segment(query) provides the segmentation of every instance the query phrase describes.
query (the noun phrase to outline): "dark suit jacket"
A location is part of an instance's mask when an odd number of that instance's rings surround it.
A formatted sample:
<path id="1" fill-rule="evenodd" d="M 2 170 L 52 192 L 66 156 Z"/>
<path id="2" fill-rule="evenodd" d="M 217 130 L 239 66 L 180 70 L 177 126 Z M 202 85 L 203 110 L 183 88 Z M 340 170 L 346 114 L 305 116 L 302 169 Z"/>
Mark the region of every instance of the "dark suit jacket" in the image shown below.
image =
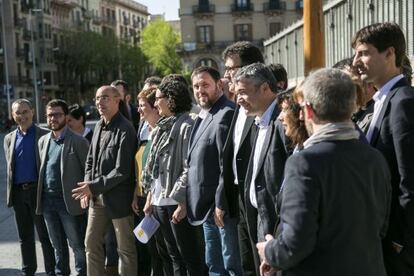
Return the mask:
<path id="1" fill-rule="evenodd" d="M 286 165 L 281 212 L 280 216 L 282 231 L 280 235 L 268 243 L 265 249 L 266 258 L 273 267 L 281 268 L 285 276 L 317 275 L 322 276 L 386 276 L 382 253 L 381 242 L 387 230 L 391 198 L 390 174 L 386 162 L 380 153 L 367 145 L 355 140 L 321 142 L 292 155 L 287 161 Z"/>
<path id="2" fill-rule="evenodd" d="M 250 159 L 246 177 L 246 186 L 244 194 L 245 200 L 251 207 L 246 209 L 247 219 L 249 231 L 254 242 L 257 242 L 257 216 L 260 216 L 262 229 L 265 234 L 273 234 L 277 225 L 278 217 L 276 211 L 276 198 L 283 180 L 283 174 L 287 155 L 284 142 L 284 129 L 277 117 L 279 114 L 279 110 L 276 104 L 273 112 L 269 127 L 264 142 L 260 156 L 255 181 L 255 185 L 257 204 L 257 213 L 254 207 L 250 205 L 250 186 L 252 178 L 254 153 L 254 147 Z"/>
<path id="3" fill-rule="evenodd" d="M 187 198 L 187 214 L 189 222 L 194 225 L 198 225 L 203 223 L 208 218 L 215 207 L 215 197 L 221 173 L 223 168 L 222 163 L 222 156 L 223 148 L 228 132 L 234 112 L 234 103 L 230 101 L 223 95 L 217 100 L 208 113 L 207 117 L 197 126 L 197 119 L 190 137 L 190 142 L 187 162 L 189 167 L 188 175 Z"/>
<path id="4" fill-rule="evenodd" d="M 89 146 L 88 140 L 76 134 L 67 127 L 66 131 L 61 154 L 60 167 L 62 187 L 64 201 L 69 214 L 76 216 L 84 213 L 86 210 L 81 208 L 79 200 L 75 200 L 72 196 L 72 190 L 78 187 L 77 183 L 83 181 L 85 169 L 85 162 Z M 38 144 L 41 161 L 38 186 L 37 191 L 37 196 L 36 213 L 40 215 L 43 211 L 42 206 L 43 182 L 44 183 L 46 167 L 46 159 L 48 150 L 52 137 L 51 132 L 41 137 Z"/>
<path id="5" fill-rule="evenodd" d="M 89 186 L 93 196 L 103 194 L 103 201 L 109 216 L 111 219 L 124 217 L 132 214 L 131 203 L 133 198 L 135 185 L 134 180 L 135 176 L 134 169 L 134 156 L 136 152 L 136 140 L 135 131 L 130 121 L 118 112 L 107 126 L 109 133 L 104 139 L 102 147 L 99 147 L 99 141 L 103 120 L 99 121 L 96 126 L 86 161 L 85 176 L 85 181 L 92 181 Z M 97 176 L 94 178 L 94 167 L 97 171 Z"/>
<path id="6" fill-rule="evenodd" d="M 393 193 L 389 232 L 388 231 L 387 240 L 396 242 L 402 245 L 414 247 L 414 90 L 404 78 L 397 82 L 387 96 L 384 103 L 375 126 L 370 143 L 383 154 L 390 168 Z"/>
<path id="7" fill-rule="evenodd" d="M 13 207 L 12 196 L 13 175 L 14 169 L 14 152 L 16 137 L 17 129 L 12 132 L 6 135 L 4 139 L 4 148 L 5 156 L 7 164 L 7 207 Z M 36 138 L 35 145 L 37 145 L 39 138 L 50 131 L 46 130 L 35 125 L 35 130 L 36 132 L 35 136 Z M 38 170 L 40 165 L 40 161 L 38 147 L 35 147 L 36 163 Z"/>
<path id="8" fill-rule="evenodd" d="M 242 133 L 238 150 L 236 156 L 236 161 L 238 184 L 238 191 L 234 184 L 235 176 L 233 170 L 234 145 L 233 141 L 234 131 L 238 115 L 240 111 L 240 106 L 237 106 L 233 116 L 229 131 L 223 149 L 223 169 L 216 195 L 216 206 L 222 210 L 231 217 L 238 217 L 239 214 L 239 191 L 244 196 L 244 183 L 252 146 L 254 139 L 252 132 L 254 132 L 254 117 L 251 116 L 247 117 Z"/>

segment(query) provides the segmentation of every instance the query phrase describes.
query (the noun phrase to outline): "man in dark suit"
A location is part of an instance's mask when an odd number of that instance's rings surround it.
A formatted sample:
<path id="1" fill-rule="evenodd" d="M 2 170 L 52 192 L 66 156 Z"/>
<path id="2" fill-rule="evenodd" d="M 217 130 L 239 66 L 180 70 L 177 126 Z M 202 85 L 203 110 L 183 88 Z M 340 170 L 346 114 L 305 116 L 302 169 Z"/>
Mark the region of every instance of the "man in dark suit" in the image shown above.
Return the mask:
<path id="1" fill-rule="evenodd" d="M 190 138 L 188 157 L 188 163 L 187 208 L 188 221 L 193 225 L 203 225 L 206 251 L 206 261 L 210 273 L 221 275 L 243 275 L 239 253 L 237 229 L 237 219 L 229 217 L 225 218 L 223 227 L 219 227 L 214 223 L 215 197 L 223 168 L 222 159 L 223 146 L 225 141 L 234 111 L 234 103 L 227 99 L 222 90 L 222 85 L 219 72 L 210 67 L 199 67 L 192 72 L 192 84 L 195 97 L 201 109 L 192 131 Z"/>
<path id="2" fill-rule="evenodd" d="M 247 116 L 255 116 L 255 123 L 258 128 L 249 163 L 246 177 L 244 195 L 246 206 L 246 218 L 251 240 L 254 244 L 258 241 L 264 241 L 265 234 L 273 234 L 278 220 L 275 207 L 277 205 L 275 200 L 283 180 L 283 172 L 285 163 L 287 156 L 284 145 L 283 132 L 283 127 L 278 119 L 279 111 L 276 100 L 278 89 L 277 82 L 273 74 L 268 67 L 261 63 L 255 63 L 244 67 L 239 70 L 234 77 L 236 94 L 238 104 L 245 108 Z"/>
<path id="3" fill-rule="evenodd" d="M 40 137 L 48 132 L 48 131 L 33 124 L 34 111 L 30 102 L 25 99 L 19 99 L 12 103 L 12 114 L 13 118 L 17 124 L 17 129 L 4 137 L 4 150 L 7 163 L 7 207 L 13 207 L 22 256 L 22 275 L 34 275 L 37 269 L 35 243 L 35 238 L 34 225 L 36 228 L 42 247 L 46 271 L 48 275 L 54 275 L 55 263 L 53 248 L 50 241 L 43 216 L 35 215 L 36 203 L 36 192 L 40 162 L 37 144 Z"/>
<path id="4" fill-rule="evenodd" d="M 389 275 L 414 275 L 414 130 L 414 90 L 401 73 L 402 62 L 405 57 L 406 45 L 403 33 L 398 25 L 394 23 L 381 23 L 368 26 L 358 31 L 353 40 L 352 45 L 356 52 L 353 64 L 357 69 L 362 80 L 372 81 L 378 90 L 373 97 L 375 101 L 373 116 L 367 134 L 367 138 L 371 145 L 381 151 L 386 160 L 391 171 L 391 176 L 393 195 L 389 230 L 383 244 L 385 263 Z"/>
<path id="5" fill-rule="evenodd" d="M 215 221 L 218 226 L 224 225 L 224 216 L 239 218 L 238 225 L 239 244 L 243 270 L 246 276 L 254 275 L 258 274 L 259 263 L 254 244 L 250 242 L 247 226 L 245 219 L 244 186 L 244 182 L 256 129 L 254 122 L 254 117 L 246 115 L 245 110 L 237 104 L 223 150 L 223 169 L 216 195 Z M 224 75 L 225 85 L 224 83 L 225 90 L 230 90 L 229 94 L 236 100 L 233 81 L 233 77 L 241 67 L 257 62 L 263 62 L 263 56 L 259 49 L 250 42 L 244 41 L 240 41 L 228 46 L 223 53 L 223 58 L 226 70 Z M 257 259 L 257 263 L 253 262 Z"/>
<path id="6" fill-rule="evenodd" d="M 55 250 L 56 264 L 56 273 L 59 275 L 70 275 L 70 271 L 69 258 L 67 258 L 66 247 L 62 240 L 68 239 L 74 255 L 76 275 L 86 275 L 86 261 L 84 241 L 87 219 L 84 208 L 82 209 L 79 202 L 72 198 L 72 189 L 77 188 L 77 183 L 83 181 L 84 177 L 86 156 L 88 151 L 89 143 L 85 138 L 72 132 L 67 126 L 68 106 L 65 101 L 58 99 L 50 101 L 46 107 L 47 124 L 52 131 L 39 139 L 39 151 L 41 162 L 39 174 L 39 181 L 37 191 L 37 200 L 36 213 L 44 216 L 52 244 Z"/>
<path id="7" fill-rule="evenodd" d="M 274 239 L 270 234 L 266 236 L 266 242 L 258 243 L 257 248 L 262 259 L 261 272 L 265 273 L 274 270 L 282 270 L 282 275 L 287 276 L 315 275 L 322 276 L 341 275 L 386 276 L 381 244 L 387 230 L 391 199 L 390 173 L 386 162 L 381 153 L 364 143 L 358 141 L 359 134 L 350 119 L 355 107 L 356 91 L 350 76 L 338 69 L 319 69 L 309 76 L 303 85 L 305 121 L 308 131 L 311 135 L 304 144 L 304 150 L 294 154 L 287 160 L 282 192 L 279 233 Z"/>
<path id="8" fill-rule="evenodd" d="M 103 250 L 104 236 L 111 223 L 114 227 L 121 263 L 121 275 L 137 275 L 137 262 L 133 231 L 133 217 L 131 204 L 134 193 L 134 156 L 136 149 L 136 140 L 135 131 L 132 125 L 119 111 L 120 94 L 118 90 L 111 86 L 102 86 L 97 90 L 95 99 L 97 107 L 102 119 L 97 123 L 89 150 L 86 162 L 85 181 L 78 184 L 79 188 L 73 190 L 73 196 L 81 201 L 83 206 L 87 205 L 89 199 L 91 199 L 91 205 L 89 209 L 85 243 L 86 249 L 88 275 L 104 275 L 104 254 Z"/>
<path id="9" fill-rule="evenodd" d="M 138 130 L 140 119 L 140 115 L 137 110 L 136 106 L 135 106 L 130 102 L 131 100 L 131 96 L 128 92 L 128 85 L 126 81 L 122 80 L 116 80 L 111 83 L 111 86 L 115 87 L 119 92 L 121 101 L 120 107 L 120 111 L 126 118 L 130 120 L 136 130 Z"/>

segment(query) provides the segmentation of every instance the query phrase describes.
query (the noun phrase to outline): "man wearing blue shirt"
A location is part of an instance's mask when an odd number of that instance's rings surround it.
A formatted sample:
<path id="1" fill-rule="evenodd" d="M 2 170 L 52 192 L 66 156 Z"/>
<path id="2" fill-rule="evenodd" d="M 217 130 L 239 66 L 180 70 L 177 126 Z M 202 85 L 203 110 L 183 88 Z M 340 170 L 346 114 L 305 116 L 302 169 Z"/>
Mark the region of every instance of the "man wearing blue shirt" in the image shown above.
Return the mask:
<path id="1" fill-rule="evenodd" d="M 44 258 L 45 268 L 47 275 L 54 275 L 54 271 L 55 261 L 53 249 L 49 239 L 48 234 L 44 220 L 42 216 L 35 215 L 36 201 L 36 191 L 38 178 L 39 160 L 39 154 L 37 148 L 38 139 L 48 131 L 33 124 L 33 119 L 34 111 L 30 102 L 25 99 L 18 99 L 12 105 L 12 115 L 18 126 L 16 130 L 5 136 L 4 143 L 4 148 L 7 165 L 7 206 L 14 208 L 15 218 L 21 248 L 22 262 L 22 275 L 34 275 L 37 269 L 35 243 L 34 225 L 35 225 L 42 247 Z"/>

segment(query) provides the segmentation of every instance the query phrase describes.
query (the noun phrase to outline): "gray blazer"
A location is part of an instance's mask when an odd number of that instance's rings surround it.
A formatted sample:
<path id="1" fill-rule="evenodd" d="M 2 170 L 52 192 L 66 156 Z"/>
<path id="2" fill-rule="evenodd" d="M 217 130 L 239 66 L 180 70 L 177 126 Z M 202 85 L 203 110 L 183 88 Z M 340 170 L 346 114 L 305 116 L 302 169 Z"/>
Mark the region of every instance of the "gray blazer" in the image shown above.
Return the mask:
<path id="1" fill-rule="evenodd" d="M 199 118 L 197 119 L 191 135 L 188 157 L 188 164 L 189 168 L 187 190 L 187 214 L 189 222 L 194 225 L 200 225 L 209 217 L 215 206 L 215 199 L 220 176 L 222 172 L 222 152 L 234 112 L 234 103 L 230 101 L 223 95 L 213 106 L 208 113 L 206 118 L 200 122 Z"/>
<path id="2" fill-rule="evenodd" d="M 4 148 L 5 156 L 7 164 L 7 207 L 13 207 L 12 196 L 13 175 L 14 169 L 14 152 L 16 137 L 17 129 L 12 132 L 6 135 L 4 139 Z M 41 136 L 49 132 L 48 130 L 35 126 L 35 134 L 36 144 Z M 40 163 L 39 152 L 37 147 L 35 147 L 36 164 L 39 169 Z"/>
<path id="3" fill-rule="evenodd" d="M 132 214 L 131 203 L 133 199 L 135 185 L 134 158 L 136 151 L 137 141 L 133 125 L 122 114 L 118 112 L 107 126 L 108 134 L 103 140 L 103 146 L 99 148 L 99 141 L 103 120 L 99 121 L 96 126 L 86 161 L 85 176 L 85 181 L 92 182 L 89 186 L 93 196 L 102 195 L 104 204 L 109 217 L 112 219 L 125 217 Z M 97 176 L 94 178 L 94 167 L 97 171 Z M 90 206 L 93 207 L 93 199 Z"/>
<path id="4" fill-rule="evenodd" d="M 82 182 L 84 178 L 85 162 L 89 144 L 85 138 L 76 134 L 67 127 L 62 149 L 60 166 L 63 197 L 68 213 L 75 216 L 83 213 L 87 210 L 81 208 L 79 201 L 72 198 L 72 189 L 76 188 L 78 182 Z M 37 197 L 36 214 L 42 214 L 42 203 L 43 185 L 45 177 L 46 163 L 47 154 L 50 142 L 52 138 L 52 132 L 41 137 L 38 143 L 41 162 L 39 174 L 39 179 L 37 191 Z"/>
<path id="5" fill-rule="evenodd" d="M 159 176 L 162 187 L 161 194 L 165 196 L 173 199 L 180 203 L 186 203 L 186 192 L 188 168 L 186 165 L 189 139 L 194 120 L 190 117 L 188 113 L 184 113 L 178 117 L 172 128 L 169 138 L 169 144 L 165 152 L 164 152 L 159 156 L 160 160 Z"/>

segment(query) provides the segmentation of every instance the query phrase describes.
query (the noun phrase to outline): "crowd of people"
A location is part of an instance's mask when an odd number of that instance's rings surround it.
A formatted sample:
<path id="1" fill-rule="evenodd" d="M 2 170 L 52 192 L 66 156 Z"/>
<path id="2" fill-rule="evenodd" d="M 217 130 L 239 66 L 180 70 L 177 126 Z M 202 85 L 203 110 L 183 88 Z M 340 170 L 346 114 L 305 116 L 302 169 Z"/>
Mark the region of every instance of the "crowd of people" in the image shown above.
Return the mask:
<path id="1" fill-rule="evenodd" d="M 294 88 L 288 89 L 288 74 L 281 64 L 266 65 L 259 48 L 246 41 L 231 44 L 223 51 L 224 77 L 213 67 L 202 66 L 193 70 L 190 83 L 180 74 L 148 78 L 137 96 L 137 109 L 129 103 L 126 82 L 119 80 L 96 89 L 95 102 L 101 118 L 94 130 L 85 127 L 85 113 L 79 105 L 70 105 L 59 99 L 51 100 L 46 107 L 48 131 L 33 124 L 34 111 L 30 100 L 19 99 L 12 103 L 12 115 L 18 127 L 4 138 L 4 146 L 7 163 L 7 205 L 14 208 L 22 258 L 22 275 L 34 275 L 37 269 L 34 232 L 36 228 L 42 247 L 47 275 L 70 275 L 69 246 L 73 251 L 77 275 L 155 275 L 247 275 L 322 275 L 405 276 L 414 274 L 414 92 L 411 86 L 411 66 L 406 54 L 405 38 L 399 26 L 393 23 L 379 23 L 364 27 L 355 34 L 351 43 L 356 55 L 337 63 L 334 67 L 315 70 Z M 145 216 L 153 216 L 161 225 L 146 245 L 135 240 L 133 229 Z"/>

